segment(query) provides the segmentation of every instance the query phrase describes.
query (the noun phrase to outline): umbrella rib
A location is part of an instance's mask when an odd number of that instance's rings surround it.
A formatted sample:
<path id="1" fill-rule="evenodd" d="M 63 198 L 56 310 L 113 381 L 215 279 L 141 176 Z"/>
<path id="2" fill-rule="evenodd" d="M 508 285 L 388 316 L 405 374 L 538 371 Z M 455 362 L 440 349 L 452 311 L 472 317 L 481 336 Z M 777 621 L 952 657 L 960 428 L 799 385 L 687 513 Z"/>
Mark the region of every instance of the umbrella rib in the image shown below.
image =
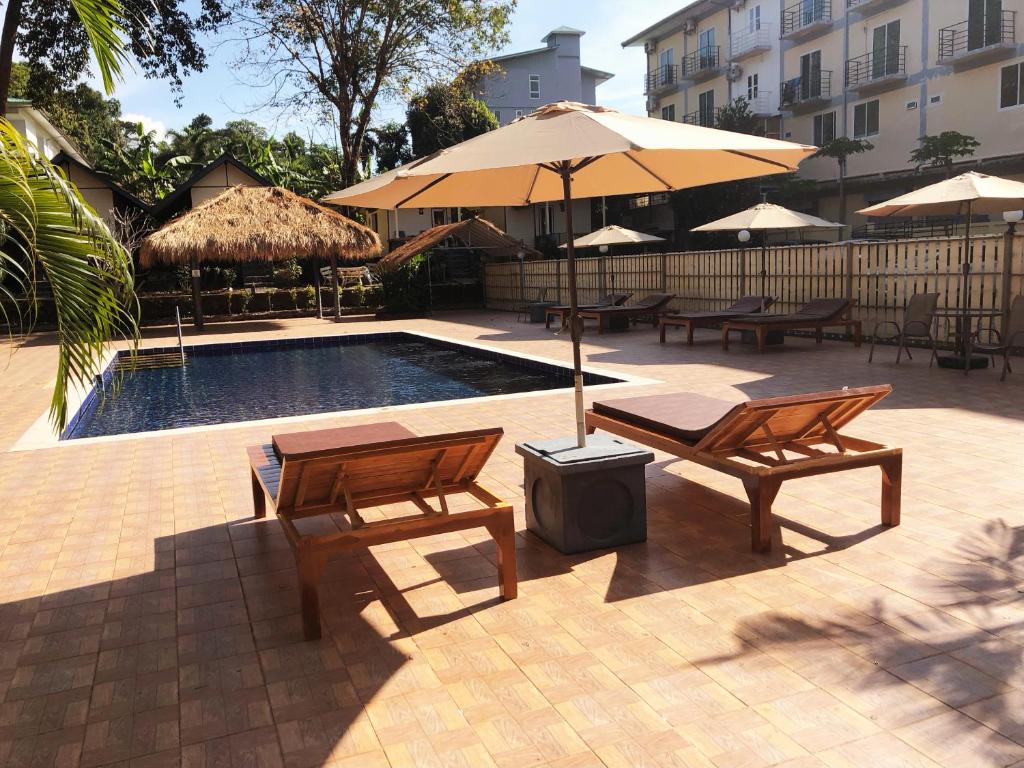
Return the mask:
<path id="1" fill-rule="evenodd" d="M 629 153 L 624 153 L 626 157 L 637 165 L 643 170 L 660 183 L 665 186 L 666 190 L 672 190 L 673 188 L 671 184 L 670 184 L 649 168 L 638 159 Z"/>
<path id="2" fill-rule="evenodd" d="M 396 209 L 401 207 L 416 197 L 422 194 L 441 182 L 447 179 L 451 174 L 444 174 L 426 185 L 407 197 L 395 204 Z"/>
<path id="3" fill-rule="evenodd" d="M 535 171 L 525 198 L 525 204 L 531 204 L 532 193 L 535 188 L 536 182 L 540 172 L 541 168 L 546 166 L 539 164 L 535 167 Z"/>
<path id="4" fill-rule="evenodd" d="M 782 163 L 747 153 L 736 150 L 725 150 L 727 153 L 739 156 L 748 159 L 768 164 L 791 171 L 795 171 L 796 168 L 784 163 Z"/>

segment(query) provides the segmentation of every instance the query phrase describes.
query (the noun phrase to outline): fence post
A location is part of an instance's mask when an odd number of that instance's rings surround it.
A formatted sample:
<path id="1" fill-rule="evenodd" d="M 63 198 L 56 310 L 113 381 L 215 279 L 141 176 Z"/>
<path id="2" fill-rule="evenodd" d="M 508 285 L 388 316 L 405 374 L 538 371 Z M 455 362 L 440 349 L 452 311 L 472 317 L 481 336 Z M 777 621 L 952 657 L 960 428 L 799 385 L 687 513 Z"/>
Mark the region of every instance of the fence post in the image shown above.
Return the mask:
<path id="1" fill-rule="evenodd" d="M 846 245 L 845 266 L 845 277 L 844 281 L 845 287 L 845 298 L 852 298 L 853 292 L 853 245 L 852 241 L 847 241 Z"/>
<path id="2" fill-rule="evenodd" d="M 667 293 L 667 254 L 663 252 L 661 255 L 661 293 Z"/>
<path id="3" fill-rule="evenodd" d="M 556 297 L 556 301 L 560 304 L 562 303 L 561 296 L 561 259 L 555 259 L 555 277 Z"/>
<path id="4" fill-rule="evenodd" d="M 1003 239 L 1003 253 L 1001 299 L 1001 321 L 1000 328 L 1004 338 L 1006 337 L 1011 301 L 1013 262 L 1014 255 L 1013 248 L 1015 237 L 1015 223 L 1009 223 Z"/>
<path id="5" fill-rule="evenodd" d="M 739 251 L 739 289 L 738 296 L 745 296 L 747 292 L 746 281 L 746 262 L 747 248 L 743 246 Z"/>

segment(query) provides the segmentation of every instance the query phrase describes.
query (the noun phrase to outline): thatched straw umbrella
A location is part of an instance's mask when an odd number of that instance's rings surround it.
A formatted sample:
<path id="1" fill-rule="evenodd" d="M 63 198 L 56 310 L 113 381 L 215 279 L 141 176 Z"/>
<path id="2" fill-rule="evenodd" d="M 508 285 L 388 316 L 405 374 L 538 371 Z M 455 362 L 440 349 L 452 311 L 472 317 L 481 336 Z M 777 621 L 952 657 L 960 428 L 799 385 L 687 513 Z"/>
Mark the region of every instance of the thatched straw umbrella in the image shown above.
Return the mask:
<path id="1" fill-rule="evenodd" d="M 286 260 L 300 255 L 329 260 L 332 267 L 335 313 L 340 315 L 337 274 L 337 260 L 361 260 L 380 254 L 380 239 L 374 231 L 332 210 L 282 188 L 237 186 L 194 208 L 151 234 L 144 240 L 140 255 L 140 265 L 145 269 L 158 263 L 186 264 L 191 266 L 195 325 L 203 324 L 198 265 L 209 262 L 253 262 Z"/>

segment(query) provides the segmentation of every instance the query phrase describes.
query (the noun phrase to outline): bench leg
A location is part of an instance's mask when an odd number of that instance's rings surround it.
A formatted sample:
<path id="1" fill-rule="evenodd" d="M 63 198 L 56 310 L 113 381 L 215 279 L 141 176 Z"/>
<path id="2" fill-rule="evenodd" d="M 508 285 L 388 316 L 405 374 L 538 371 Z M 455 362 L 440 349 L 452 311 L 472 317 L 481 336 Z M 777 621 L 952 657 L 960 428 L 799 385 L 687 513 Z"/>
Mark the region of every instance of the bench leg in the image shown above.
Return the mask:
<path id="1" fill-rule="evenodd" d="M 729 328 L 727 323 L 723 324 L 722 331 L 722 349 L 727 352 L 729 348 Z"/>
<path id="2" fill-rule="evenodd" d="M 757 349 L 759 353 L 764 353 L 766 349 L 767 327 L 761 326 L 756 329 Z"/>
<path id="3" fill-rule="evenodd" d="M 882 476 L 881 521 L 884 526 L 896 526 L 900 525 L 901 504 L 902 456 L 898 456 L 884 461 L 880 464 Z"/>
<path id="4" fill-rule="evenodd" d="M 305 640 L 315 640 L 321 638 L 321 626 L 319 596 L 319 589 L 324 563 L 322 555 L 301 546 L 296 554 L 298 570 L 303 629 Z"/>
<path id="5" fill-rule="evenodd" d="M 545 313 L 545 330 L 550 329 L 551 314 Z"/>
<path id="6" fill-rule="evenodd" d="M 508 514 L 498 521 L 487 526 L 488 530 L 495 540 L 500 596 L 506 600 L 516 599 L 518 587 L 515 545 L 515 531 L 512 516 Z"/>
<path id="7" fill-rule="evenodd" d="M 820 326 L 815 329 L 815 338 L 816 344 L 823 344 L 823 328 L 824 327 Z"/>
<path id="8" fill-rule="evenodd" d="M 694 342 L 694 327 L 692 323 L 686 323 L 687 335 L 687 346 L 693 346 Z"/>
<path id="9" fill-rule="evenodd" d="M 781 481 L 767 478 L 750 478 L 743 481 L 745 490 L 749 498 L 751 513 L 751 537 L 752 551 L 765 554 L 771 550 L 772 524 L 772 517 L 771 512 L 772 506 L 781 486 Z"/>
<path id="10" fill-rule="evenodd" d="M 860 347 L 862 343 L 862 321 L 858 321 L 853 324 L 854 344 L 856 348 Z"/>
<path id="11" fill-rule="evenodd" d="M 266 496 L 263 488 L 254 469 L 251 469 L 251 477 L 253 497 L 254 513 L 255 518 L 264 518 L 266 514 Z"/>
<path id="12" fill-rule="evenodd" d="M 667 327 L 663 322 L 660 326 L 660 343 L 664 344 L 666 341 L 666 333 Z"/>

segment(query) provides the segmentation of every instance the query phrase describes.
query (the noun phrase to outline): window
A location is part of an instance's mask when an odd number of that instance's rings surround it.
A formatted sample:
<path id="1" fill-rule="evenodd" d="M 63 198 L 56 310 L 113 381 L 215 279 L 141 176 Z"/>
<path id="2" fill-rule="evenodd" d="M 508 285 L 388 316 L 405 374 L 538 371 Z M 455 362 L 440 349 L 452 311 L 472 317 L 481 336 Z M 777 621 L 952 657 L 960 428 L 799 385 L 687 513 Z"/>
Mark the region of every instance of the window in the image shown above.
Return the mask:
<path id="1" fill-rule="evenodd" d="M 1001 68 L 1000 99 L 1000 108 L 1012 107 L 1024 104 L 1024 62 Z"/>
<path id="2" fill-rule="evenodd" d="M 532 74 L 529 77 L 529 95 L 531 99 L 540 99 L 540 75 Z"/>
<path id="3" fill-rule="evenodd" d="M 748 9 L 748 31 L 753 32 L 761 29 L 761 8 L 760 4 Z"/>
<path id="4" fill-rule="evenodd" d="M 821 51 L 817 50 L 800 56 L 799 99 L 805 100 L 822 96 L 822 88 Z"/>
<path id="5" fill-rule="evenodd" d="M 898 73 L 900 68 L 900 21 L 896 20 L 884 25 L 877 27 L 873 31 L 871 63 L 872 61 L 872 79 Z"/>
<path id="6" fill-rule="evenodd" d="M 698 121 L 699 125 L 707 127 L 713 127 L 715 120 L 715 105 L 714 90 L 709 90 L 698 95 Z"/>
<path id="7" fill-rule="evenodd" d="M 673 66 L 674 49 L 669 48 L 659 53 L 659 62 L 657 76 L 657 85 L 667 85 L 675 82 Z"/>
<path id="8" fill-rule="evenodd" d="M 759 77 L 756 73 L 747 77 L 747 99 L 748 103 L 752 103 L 758 98 L 758 83 Z"/>
<path id="9" fill-rule="evenodd" d="M 835 138 L 836 134 L 836 113 L 834 111 L 813 116 L 813 144 L 820 147 L 832 142 Z"/>
<path id="10" fill-rule="evenodd" d="M 699 45 L 700 69 L 707 69 L 717 66 L 717 52 L 715 48 L 715 28 L 713 27 L 699 33 Z"/>
<path id="11" fill-rule="evenodd" d="M 516 109 L 515 112 L 515 118 L 519 118 L 523 116 L 524 112 L 520 109 Z"/>
<path id="12" fill-rule="evenodd" d="M 854 106 L 854 137 L 859 138 L 876 135 L 879 131 L 879 102 L 878 99 Z"/>
<path id="13" fill-rule="evenodd" d="M 968 0 L 967 49 L 971 51 L 998 43 L 1001 37 L 1002 29 L 1002 0 Z"/>
<path id="14" fill-rule="evenodd" d="M 675 104 L 670 104 L 672 105 L 665 106 L 661 108 L 661 118 L 664 120 L 675 121 Z"/>

